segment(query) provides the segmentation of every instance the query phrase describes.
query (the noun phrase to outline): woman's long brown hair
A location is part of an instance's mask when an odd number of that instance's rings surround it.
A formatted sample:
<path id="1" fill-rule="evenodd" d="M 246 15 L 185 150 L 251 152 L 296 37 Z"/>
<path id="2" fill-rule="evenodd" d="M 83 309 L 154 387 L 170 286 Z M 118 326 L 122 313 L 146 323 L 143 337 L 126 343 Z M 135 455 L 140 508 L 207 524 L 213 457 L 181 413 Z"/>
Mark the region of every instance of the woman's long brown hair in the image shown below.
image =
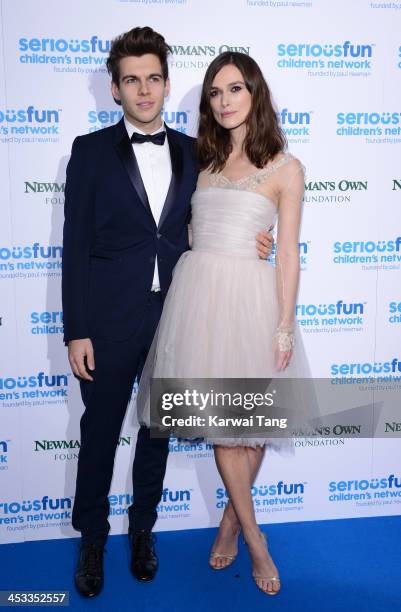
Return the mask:
<path id="1" fill-rule="evenodd" d="M 220 126 L 216 121 L 213 115 L 210 102 L 210 94 L 215 76 L 225 65 L 231 64 L 237 67 L 242 74 L 246 87 L 251 94 L 252 98 L 250 111 L 246 120 L 247 131 L 243 146 L 246 154 L 251 163 L 258 168 L 262 168 L 278 153 L 284 150 L 287 144 L 285 136 L 279 125 L 276 113 L 273 107 L 269 88 L 257 63 L 251 57 L 242 53 L 229 51 L 221 54 L 215 58 L 208 68 L 203 83 L 200 104 L 199 126 L 197 144 L 197 154 L 201 170 L 208 168 L 214 173 L 222 170 L 232 149 L 230 138 L 230 131 Z"/>

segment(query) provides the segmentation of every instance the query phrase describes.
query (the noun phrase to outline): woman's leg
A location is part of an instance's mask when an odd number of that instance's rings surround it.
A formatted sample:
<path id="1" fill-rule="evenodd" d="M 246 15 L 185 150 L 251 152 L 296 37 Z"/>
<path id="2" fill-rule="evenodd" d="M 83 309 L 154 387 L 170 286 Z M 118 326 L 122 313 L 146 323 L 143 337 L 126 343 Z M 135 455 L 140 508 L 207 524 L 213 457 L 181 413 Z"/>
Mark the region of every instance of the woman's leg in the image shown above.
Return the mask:
<path id="1" fill-rule="evenodd" d="M 237 542 L 240 529 L 240 524 L 230 499 L 229 498 L 225 508 L 216 539 L 212 548 L 212 552 L 216 552 L 222 555 L 221 557 L 215 557 L 210 559 L 210 563 L 213 567 L 222 568 L 230 564 L 230 559 L 223 556 L 226 555 L 229 557 L 237 554 L 238 546 Z M 261 446 L 256 449 L 246 448 L 248 459 L 249 480 L 253 483 L 259 470 L 264 454 L 264 450 Z M 216 457 L 217 468 L 219 468 L 218 462 Z"/>
<path id="2" fill-rule="evenodd" d="M 271 577 L 278 575 L 277 569 L 268 552 L 256 521 L 251 493 L 252 479 L 251 466 L 258 464 L 252 453 L 259 453 L 259 466 L 261 462 L 259 449 L 253 449 L 246 447 L 229 447 L 215 446 L 215 458 L 218 469 L 227 490 L 234 510 L 243 532 L 253 563 L 253 573 L 258 576 Z M 274 592 L 279 590 L 279 581 L 274 581 L 258 579 L 257 584 L 263 591 Z"/>

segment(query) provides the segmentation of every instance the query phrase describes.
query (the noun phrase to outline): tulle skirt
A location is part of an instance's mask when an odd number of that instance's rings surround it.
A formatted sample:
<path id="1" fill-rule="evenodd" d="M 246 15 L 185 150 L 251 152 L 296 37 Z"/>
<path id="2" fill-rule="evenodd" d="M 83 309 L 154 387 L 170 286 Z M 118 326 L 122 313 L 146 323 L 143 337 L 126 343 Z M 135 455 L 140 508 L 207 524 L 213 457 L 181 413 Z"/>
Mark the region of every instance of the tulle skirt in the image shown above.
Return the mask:
<path id="1" fill-rule="evenodd" d="M 166 298 L 161 319 L 143 371 L 137 397 L 138 421 L 143 424 L 149 424 L 149 390 L 151 378 L 260 378 L 309 378 L 310 374 L 300 332 L 295 328 L 295 346 L 290 364 L 284 372 L 277 372 L 274 362 L 273 341 L 279 318 L 275 268 L 264 260 L 228 256 L 224 254 L 198 251 L 188 251 L 182 255 L 175 268 L 171 285 Z M 265 438 L 213 438 L 209 440 L 215 444 L 227 446 L 258 446 L 267 443 L 275 444 L 274 440 Z M 288 442 L 281 439 L 275 442 L 281 447 L 288 446 Z"/>

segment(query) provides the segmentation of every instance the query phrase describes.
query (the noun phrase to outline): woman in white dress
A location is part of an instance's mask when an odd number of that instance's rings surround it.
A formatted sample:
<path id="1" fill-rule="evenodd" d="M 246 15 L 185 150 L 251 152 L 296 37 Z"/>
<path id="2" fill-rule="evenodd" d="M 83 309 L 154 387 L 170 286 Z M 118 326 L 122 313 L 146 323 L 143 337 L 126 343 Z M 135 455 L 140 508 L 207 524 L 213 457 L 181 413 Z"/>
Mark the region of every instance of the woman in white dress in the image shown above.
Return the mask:
<path id="1" fill-rule="evenodd" d="M 208 68 L 202 87 L 197 151 L 201 170 L 197 187 L 192 200 L 192 249 L 182 256 L 176 266 L 157 334 L 142 376 L 138 397 L 138 409 L 140 420 L 148 400 L 149 378 L 268 378 L 277 376 L 300 377 L 305 370 L 305 357 L 294 317 L 299 275 L 299 231 L 304 183 L 303 167 L 297 159 L 285 152 L 285 140 L 272 105 L 269 89 L 256 62 L 244 53 L 227 52 L 218 56 Z M 278 571 L 268 551 L 265 537 L 257 525 L 251 494 L 251 488 L 262 461 L 266 439 L 244 438 L 213 438 L 216 464 L 228 493 L 229 498 L 208 562 L 213 569 L 225 569 L 235 560 L 240 529 L 248 547 L 255 583 L 265 594 L 274 595 L 281 589 Z M 258 258 L 254 245 L 254 235 L 278 220 L 275 267 Z"/>

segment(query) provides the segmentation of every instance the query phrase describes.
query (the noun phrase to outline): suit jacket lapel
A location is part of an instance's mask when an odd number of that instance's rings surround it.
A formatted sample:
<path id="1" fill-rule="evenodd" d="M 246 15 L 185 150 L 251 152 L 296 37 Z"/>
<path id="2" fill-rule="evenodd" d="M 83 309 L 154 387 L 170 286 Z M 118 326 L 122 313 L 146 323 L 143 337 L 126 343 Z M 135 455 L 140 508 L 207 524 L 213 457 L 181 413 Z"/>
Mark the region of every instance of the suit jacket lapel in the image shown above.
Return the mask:
<path id="1" fill-rule="evenodd" d="M 123 118 L 115 127 L 115 146 L 118 154 L 127 172 L 133 187 L 145 208 L 153 217 L 144 185 L 142 179 L 134 152 L 124 124 Z"/>
<path id="2" fill-rule="evenodd" d="M 158 227 L 160 228 L 167 217 L 177 197 L 179 188 L 183 173 L 183 153 L 182 149 L 175 139 L 174 131 L 166 126 L 167 137 L 170 150 L 170 154 L 172 170 L 172 174 L 168 192 L 166 198 L 159 222 Z"/>

